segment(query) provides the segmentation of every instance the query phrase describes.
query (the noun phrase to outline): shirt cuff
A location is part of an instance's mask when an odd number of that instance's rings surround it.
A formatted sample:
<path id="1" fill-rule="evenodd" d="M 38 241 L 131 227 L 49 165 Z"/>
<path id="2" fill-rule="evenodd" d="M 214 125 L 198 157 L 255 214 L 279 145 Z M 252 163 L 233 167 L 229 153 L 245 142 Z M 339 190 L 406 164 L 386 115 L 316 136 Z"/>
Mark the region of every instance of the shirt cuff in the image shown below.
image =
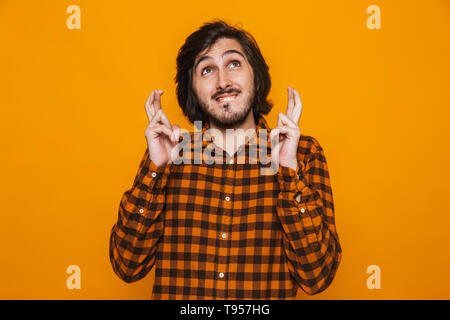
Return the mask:
<path id="1" fill-rule="evenodd" d="M 306 188 L 307 184 L 304 178 L 304 172 L 303 174 L 304 165 L 301 161 L 298 165 L 296 170 L 292 169 L 293 168 L 287 167 L 279 166 L 278 171 L 278 179 L 281 191 L 284 192 L 292 192 L 296 194 L 300 192 L 300 193 Z"/>
<path id="2" fill-rule="evenodd" d="M 301 220 L 301 224 L 305 234 L 308 244 L 313 246 L 316 248 L 318 244 L 318 240 L 310 213 L 311 208 L 308 202 L 312 194 L 312 190 L 308 186 L 304 173 L 304 164 L 300 162 L 296 170 L 289 167 L 279 167 L 278 172 L 278 178 L 281 191 L 279 196 L 281 200 L 285 200 L 286 202 L 282 201 L 283 206 L 287 210 L 280 210 L 279 214 L 290 216 L 294 216 Z M 301 195 L 300 202 L 295 201 L 295 196 L 300 193 Z"/>
<path id="3" fill-rule="evenodd" d="M 166 186 L 168 178 L 170 174 L 170 169 L 172 168 L 172 164 L 168 164 L 163 166 L 156 166 L 153 161 L 147 158 L 144 163 L 138 178 L 137 183 L 149 190 L 158 190 L 162 189 Z"/>

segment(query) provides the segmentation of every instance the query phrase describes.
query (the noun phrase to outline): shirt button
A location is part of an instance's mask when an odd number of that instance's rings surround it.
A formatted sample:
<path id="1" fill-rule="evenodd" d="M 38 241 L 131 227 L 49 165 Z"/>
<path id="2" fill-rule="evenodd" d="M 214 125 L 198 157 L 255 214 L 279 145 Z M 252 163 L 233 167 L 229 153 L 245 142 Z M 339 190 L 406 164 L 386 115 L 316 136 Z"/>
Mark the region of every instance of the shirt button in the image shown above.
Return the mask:
<path id="1" fill-rule="evenodd" d="M 306 211 L 304 210 L 306 209 L 302 208 L 299 210 L 303 213 Z"/>
<path id="2" fill-rule="evenodd" d="M 222 278 L 224 277 L 224 273 L 220 272 L 222 273 L 219 273 L 219 277 Z"/>
<path id="3" fill-rule="evenodd" d="M 139 212 L 140 213 L 144 213 L 144 209 L 140 209 Z"/>
<path id="4" fill-rule="evenodd" d="M 227 234 L 225 233 L 223 233 L 222 236 L 223 239 L 226 239 L 227 238 Z"/>
<path id="5" fill-rule="evenodd" d="M 154 178 L 156 177 L 157 173 L 156 172 L 152 172 L 151 176 Z"/>
<path id="6" fill-rule="evenodd" d="M 230 197 L 228 196 L 226 196 L 225 199 L 226 201 L 230 201 Z"/>

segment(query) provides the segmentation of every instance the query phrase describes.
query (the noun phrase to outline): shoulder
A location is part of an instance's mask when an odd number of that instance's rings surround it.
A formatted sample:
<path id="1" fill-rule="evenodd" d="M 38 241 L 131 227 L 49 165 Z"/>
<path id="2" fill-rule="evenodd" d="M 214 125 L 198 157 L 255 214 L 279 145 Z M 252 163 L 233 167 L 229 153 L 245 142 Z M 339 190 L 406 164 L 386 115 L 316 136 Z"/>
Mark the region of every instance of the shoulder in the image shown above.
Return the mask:
<path id="1" fill-rule="evenodd" d="M 305 162 L 312 156 L 318 153 L 322 153 L 323 149 L 316 138 L 312 136 L 308 135 L 304 135 L 302 134 L 299 140 L 299 144 L 297 153 L 298 155 L 298 159 Z"/>

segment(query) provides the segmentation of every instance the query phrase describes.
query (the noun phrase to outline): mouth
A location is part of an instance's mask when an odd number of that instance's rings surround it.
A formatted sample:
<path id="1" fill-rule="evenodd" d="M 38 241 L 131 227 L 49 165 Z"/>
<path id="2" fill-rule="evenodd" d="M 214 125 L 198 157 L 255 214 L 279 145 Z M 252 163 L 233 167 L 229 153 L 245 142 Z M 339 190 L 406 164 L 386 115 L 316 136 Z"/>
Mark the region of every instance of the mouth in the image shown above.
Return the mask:
<path id="1" fill-rule="evenodd" d="M 228 94 L 222 95 L 216 98 L 215 100 L 219 103 L 226 102 L 234 101 L 238 94 L 236 93 L 232 93 L 234 94 Z"/>

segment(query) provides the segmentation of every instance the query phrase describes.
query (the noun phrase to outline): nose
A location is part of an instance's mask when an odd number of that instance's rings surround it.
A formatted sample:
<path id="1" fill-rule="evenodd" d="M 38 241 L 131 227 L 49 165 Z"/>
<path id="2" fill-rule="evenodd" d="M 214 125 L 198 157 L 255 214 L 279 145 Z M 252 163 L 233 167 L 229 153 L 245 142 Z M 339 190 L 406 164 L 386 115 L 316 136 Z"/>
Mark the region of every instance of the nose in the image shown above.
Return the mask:
<path id="1" fill-rule="evenodd" d="M 218 73 L 217 84 L 216 89 L 219 90 L 224 90 L 230 87 L 231 87 L 231 82 L 225 70 L 221 69 L 220 69 Z"/>

